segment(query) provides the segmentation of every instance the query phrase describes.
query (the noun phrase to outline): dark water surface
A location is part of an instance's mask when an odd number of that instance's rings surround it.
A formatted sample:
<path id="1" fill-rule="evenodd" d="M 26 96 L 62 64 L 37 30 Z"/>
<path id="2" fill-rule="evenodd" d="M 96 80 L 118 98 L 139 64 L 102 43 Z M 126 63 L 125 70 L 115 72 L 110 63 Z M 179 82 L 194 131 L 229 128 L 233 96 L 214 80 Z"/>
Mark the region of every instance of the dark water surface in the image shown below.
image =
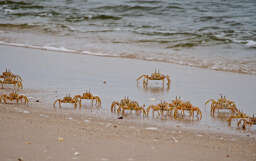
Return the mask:
<path id="1" fill-rule="evenodd" d="M 0 43 L 41 49 L 65 51 L 76 53 L 119 57 L 159 61 L 211 69 L 218 70 L 251 74 L 256 74 L 256 0 L 250 0 L 153 0 L 109 0 L 107 1 L 93 0 L 0 0 Z"/>

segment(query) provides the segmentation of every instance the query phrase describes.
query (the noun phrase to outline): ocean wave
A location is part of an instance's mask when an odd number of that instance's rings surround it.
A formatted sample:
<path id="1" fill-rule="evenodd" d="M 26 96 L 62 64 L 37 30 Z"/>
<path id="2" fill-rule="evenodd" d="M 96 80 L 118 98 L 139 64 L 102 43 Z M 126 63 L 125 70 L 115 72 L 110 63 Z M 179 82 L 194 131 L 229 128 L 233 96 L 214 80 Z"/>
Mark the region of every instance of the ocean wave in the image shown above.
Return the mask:
<path id="1" fill-rule="evenodd" d="M 0 1 L 0 5 L 6 5 L 10 4 L 23 5 L 29 5 L 33 3 L 30 3 L 22 1 L 18 1 L 8 0 L 2 0 L 4 1 Z"/>
<path id="2" fill-rule="evenodd" d="M 4 11 L 5 16 L 7 14 L 15 13 L 15 11 L 11 9 L 3 9 Z"/>
<path id="3" fill-rule="evenodd" d="M 21 11 L 17 12 L 14 10 L 10 10 L 11 11 L 11 12 L 5 12 L 5 13 L 12 16 L 21 17 L 27 16 L 32 17 L 30 16 L 39 17 L 46 17 L 59 16 L 62 14 L 58 12 L 53 10 L 45 11 L 37 11 L 33 10 L 29 11 Z M 7 9 L 5 9 L 5 11 L 7 10 Z M 9 11 L 9 9 L 8 10 L 8 11 Z"/>
<path id="4" fill-rule="evenodd" d="M 256 41 L 251 40 L 247 40 L 246 46 L 250 48 L 256 48 Z"/>
<path id="5" fill-rule="evenodd" d="M 226 36 L 226 34 L 206 32 L 207 33 L 202 33 L 194 32 L 196 33 L 182 32 L 178 33 L 172 32 L 149 31 L 149 32 L 137 30 L 134 31 L 134 33 L 143 35 L 150 36 L 150 38 L 138 40 L 137 42 L 142 42 L 146 43 L 148 42 L 164 44 L 168 44 L 168 48 L 190 48 L 198 46 L 215 45 L 232 43 L 233 41 L 232 39 Z"/>
<path id="6" fill-rule="evenodd" d="M 176 5 L 169 5 L 165 8 L 170 9 L 178 9 L 183 10 L 185 8 L 181 7 L 180 7 Z"/>
<path id="7" fill-rule="evenodd" d="M 67 35 L 71 33 L 75 30 L 77 31 L 76 29 L 71 26 L 62 24 L 28 24 L 0 24 L 0 29 L 5 30 L 29 30 L 43 33 L 54 34 Z"/>
<path id="8" fill-rule="evenodd" d="M 0 6 L 3 5 L 8 5 L 9 8 L 14 10 L 18 9 L 16 10 L 20 9 L 18 10 L 23 9 L 43 9 L 44 7 L 45 6 L 38 5 L 34 5 L 33 3 L 26 1 L 18 1 L 4 0 L 5 1 L 0 1 Z"/>
<path id="9" fill-rule="evenodd" d="M 228 19 L 233 17 L 230 16 L 202 16 L 200 17 L 195 19 L 194 21 L 197 22 L 203 22 L 210 21 L 219 22 L 217 23 L 224 21 L 224 20 L 228 20 Z"/>
<path id="10" fill-rule="evenodd" d="M 201 42 L 188 42 L 186 43 L 180 43 L 170 46 L 166 47 L 169 48 L 189 48 L 197 46 L 201 44 Z"/>
<path id="11" fill-rule="evenodd" d="M 200 36 L 199 34 L 187 32 L 177 32 L 161 31 L 156 31 L 152 30 L 154 31 L 148 31 L 136 30 L 132 32 L 143 35 L 154 36 L 173 36 L 177 35 L 190 36 Z"/>
<path id="12" fill-rule="evenodd" d="M 28 24 L 27 23 L 21 24 L 10 24 L 6 23 L 8 24 L 0 24 L 0 28 L 11 29 L 9 28 L 22 29 L 30 29 L 38 27 L 38 25 Z"/>
<path id="13" fill-rule="evenodd" d="M 118 20 L 122 19 L 122 17 L 109 15 L 103 14 L 99 15 L 93 15 L 85 17 L 85 19 L 90 20 L 90 19 L 93 20 L 99 20 L 97 19 L 102 20 L 108 20 L 109 19 L 114 20 Z"/>
<path id="14" fill-rule="evenodd" d="M 91 11 L 110 11 L 119 12 L 121 13 L 129 11 L 129 12 L 142 11 L 151 11 L 158 8 L 161 8 L 161 6 L 154 6 L 132 5 L 113 5 L 109 6 L 105 5 L 107 6 L 103 6 L 91 9 Z"/>
<path id="15" fill-rule="evenodd" d="M 20 47 L 37 49 L 61 52 L 78 54 L 87 55 L 99 56 L 110 57 L 115 57 L 131 59 L 135 59 L 148 61 L 152 61 L 169 63 L 189 66 L 194 67 L 203 68 L 220 71 L 231 72 L 246 74 L 256 74 L 256 60 L 253 60 L 249 58 L 247 60 L 223 59 L 223 57 L 216 57 L 208 59 L 202 59 L 191 56 L 185 55 L 176 54 L 168 55 L 151 55 L 129 54 L 111 54 L 103 52 L 93 52 L 82 50 L 69 49 L 65 47 L 58 47 L 46 45 L 47 46 L 40 46 L 24 44 L 0 41 L 0 45 L 6 45 Z M 247 42 L 253 46 L 256 44 L 256 42 L 252 41 Z"/>
<path id="16" fill-rule="evenodd" d="M 131 0 L 129 1 L 128 2 L 128 3 L 132 3 L 145 4 L 155 4 L 164 3 L 162 1 L 152 0 Z"/>
<path id="17" fill-rule="evenodd" d="M 81 22 L 87 20 L 85 21 L 94 20 L 121 20 L 122 18 L 123 17 L 110 15 L 104 14 L 100 14 L 98 15 L 77 15 L 67 16 L 65 19 L 65 21 L 76 23 L 77 22 Z"/>

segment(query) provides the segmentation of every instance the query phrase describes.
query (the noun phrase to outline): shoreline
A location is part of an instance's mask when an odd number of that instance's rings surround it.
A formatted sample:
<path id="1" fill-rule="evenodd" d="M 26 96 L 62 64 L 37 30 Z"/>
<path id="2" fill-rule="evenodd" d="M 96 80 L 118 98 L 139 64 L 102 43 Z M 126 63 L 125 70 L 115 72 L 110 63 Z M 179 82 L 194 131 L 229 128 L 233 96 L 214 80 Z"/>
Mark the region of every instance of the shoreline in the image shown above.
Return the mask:
<path id="1" fill-rule="evenodd" d="M 98 52 L 84 51 L 80 50 L 68 49 L 64 47 L 43 46 L 30 45 L 8 42 L 0 41 L 0 45 L 4 46 L 17 47 L 22 48 L 26 48 L 38 50 L 53 52 L 64 53 L 69 53 L 82 55 L 87 56 L 105 57 L 108 58 L 116 58 L 121 59 L 136 60 L 149 62 L 153 62 L 158 63 L 156 62 L 163 63 L 172 64 L 180 66 L 184 66 L 189 67 L 203 69 L 209 70 L 222 72 L 235 73 L 239 74 L 256 76 L 256 73 L 250 73 L 247 71 L 241 71 L 241 68 L 238 72 L 237 69 L 233 70 L 222 69 L 214 68 L 215 67 L 210 68 L 207 66 L 202 65 L 200 66 L 192 65 L 188 63 L 179 63 L 172 60 L 172 61 L 161 60 L 153 59 L 140 58 L 135 56 L 136 55 L 128 55 L 124 56 L 120 55 L 111 55 L 106 53 L 100 52 L 102 53 Z"/>

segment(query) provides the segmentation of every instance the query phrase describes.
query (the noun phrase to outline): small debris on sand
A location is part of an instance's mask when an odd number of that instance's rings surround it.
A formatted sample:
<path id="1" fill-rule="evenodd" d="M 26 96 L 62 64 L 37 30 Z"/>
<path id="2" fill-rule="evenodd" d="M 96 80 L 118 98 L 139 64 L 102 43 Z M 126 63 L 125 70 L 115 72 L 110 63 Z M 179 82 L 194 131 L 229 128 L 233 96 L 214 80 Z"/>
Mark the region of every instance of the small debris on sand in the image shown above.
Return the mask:
<path id="1" fill-rule="evenodd" d="M 58 137 L 58 142 L 63 142 L 64 140 L 64 138 L 62 137 Z"/>
<path id="2" fill-rule="evenodd" d="M 39 102 L 39 100 L 37 100 L 34 102 Z"/>
<path id="3" fill-rule="evenodd" d="M 123 119 L 123 116 L 119 116 L 121 117 L 118 117 L 118 119 Z"/>
<path id="4" fill-rule="evenodd" d="M 151 98 L 148 100 L 152 101 L 156 101 L 156 98 Z"/>
<path id="5" fill-rule="evenodd" d="M 85 123 L 89 123 L 91 121 L 89 120 L 84 120 Z"/>
<path id="6" fill-rule="evenodd" d="M 32 112 L 25 110 L 22 112 L 25 114 L 30 114 Z"/>
<path id="7" fill-rule="evenodd" d="M 158 130 L 158 128 L 154 127 L 148 127 L 144 129 L 148 130 Z"/>
<path id="8" fill-rule="evenodd" d="M 75 156 L 79 156 L 81 154 L 79 152 L 75 152 L 74 154 Z"/>
<path id="9" fill-rule="evenodd" d="M 44 114 L 40 114 L 40 117 L 48 118 L 49 116 Z"/>
<path id="10" fill-rule="evenodd" d="M 102 161 L 108 161 L 110 159 L 106 158 L 101 158 Z"/>
<path id="11" fill-rule="evenodd" d="M 178 140 L 174 137 L 173 136 L 171 137 L 174 142 L 177 143 L 178 143 Z"/>
<path id="12" fill-rule="evenodd" d="M 21 157 L 16 160 L 20 161 L 24 161 L 22 157 Z"/>

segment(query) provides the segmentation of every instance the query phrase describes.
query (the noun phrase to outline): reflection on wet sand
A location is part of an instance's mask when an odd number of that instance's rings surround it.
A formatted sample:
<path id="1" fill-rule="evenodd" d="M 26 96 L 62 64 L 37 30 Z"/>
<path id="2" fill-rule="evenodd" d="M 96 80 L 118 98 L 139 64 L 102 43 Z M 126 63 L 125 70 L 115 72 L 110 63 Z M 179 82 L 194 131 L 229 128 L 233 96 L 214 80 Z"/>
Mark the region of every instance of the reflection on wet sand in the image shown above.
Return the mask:
<path id="1" fill-rule="evenodd" d="M 147 93 L 153 93 L 154 94 L 163 93 L 167 92 L 166 93 L 170 91 L 170 88 L 158 87 L 147 87 L 143 88 L 145 87 L 139 87 L 141 86 L 137 85 L 137 89 L 141 90 Z"/>
<path id="2" fill-rule="evenodd" d="M 232 115 L 230 112 L 226 112 L 220 111 L 222 112 L 219 111 L 218 110 L 213 118 L 218 120 L 225 121 L 226 122 L 228 118 Z"/>

